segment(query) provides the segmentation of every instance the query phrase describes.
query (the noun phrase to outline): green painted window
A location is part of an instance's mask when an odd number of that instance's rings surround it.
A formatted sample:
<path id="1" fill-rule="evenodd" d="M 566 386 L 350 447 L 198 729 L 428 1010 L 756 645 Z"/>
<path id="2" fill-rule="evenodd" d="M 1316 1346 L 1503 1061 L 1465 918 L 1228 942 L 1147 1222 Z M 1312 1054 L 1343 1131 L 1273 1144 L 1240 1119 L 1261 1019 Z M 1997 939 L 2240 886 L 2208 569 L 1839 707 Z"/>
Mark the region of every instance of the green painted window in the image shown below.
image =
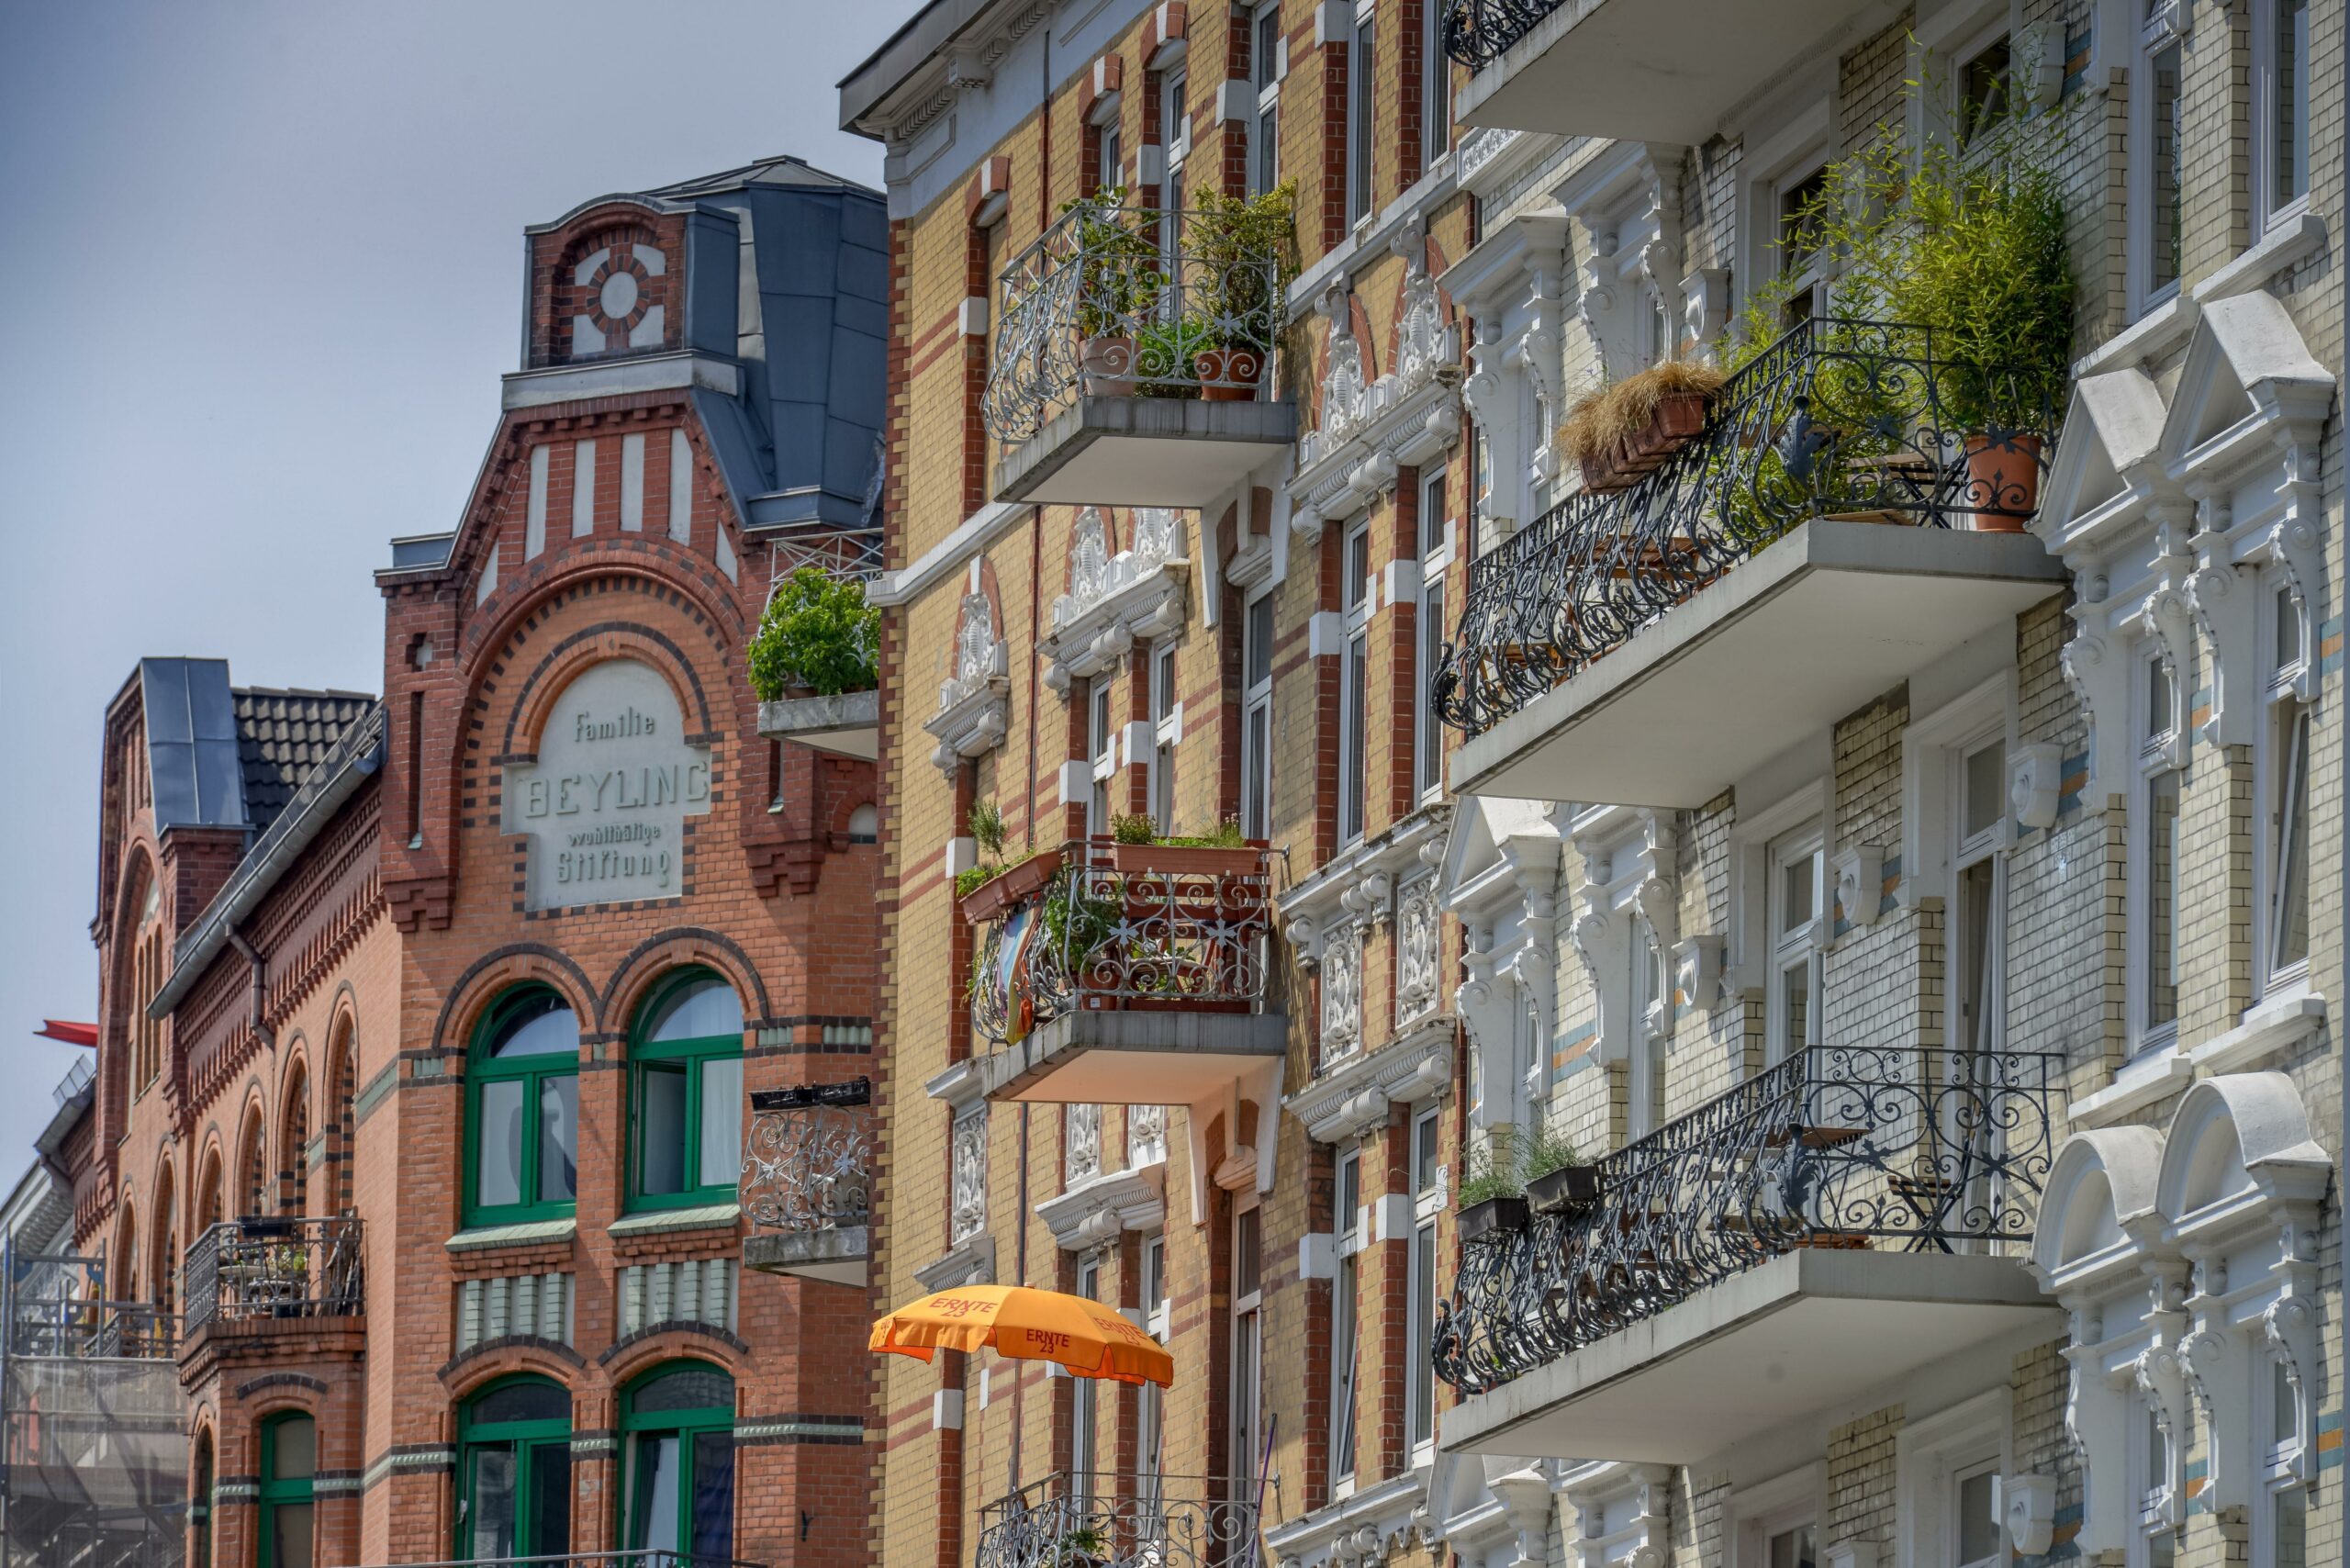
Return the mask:
<path id="1" fill-rule="evenodd" d="M 705 1363 L 680 1361 L 654 1369 L 624 1390 L 621 1429 L 623 1446 L 623 1541 L 627 1549 L 667 1551 L 728 1561 L 733 1555 L 734 1388 L 727 1372 Z"/>
<path id="2" fill-rule="evenodd" d="M 257 1568 L 312 1568 L 314 1561 L 314 1485 L 317 1443 L 316 1423 L 310 1416 L 297 1413 L 278 1416 L 266 1421 L 261 1430 L 260 1530 Z"/>
<path id="3" fill-rule="evenodd" d="M 469 1069 L 467 1225 L 497 1224 L 566 1216 L 574 1213 L 576 1187 L 578 1025 L 572 1011 L 554 991 L 542 986 L 528 986 L 506 993 L 488 1010 L 476 1036 Z"/>
<path id="4" fill-rule="evenodd" d="M 521 1375 L 495 1382 L 466 1402 L 460 1415 L 460 1491 L 456 1556 L 469 1561 L 565 1554 L 570 1547 L 570 1397 L 563 1388 L 543 1377 Z"/>
<path id="5" fill-rule="evenodd" d="M 709 969 L 685 971 L 657 990 L 642 1009 L 631 1046 L 631 1176 L 628 1204 L 632 1210 L 688 1206 L 730 1201 L 735 1193 L 742 1165 L 744 1020 L 738 998 L 730 985 Z"/>

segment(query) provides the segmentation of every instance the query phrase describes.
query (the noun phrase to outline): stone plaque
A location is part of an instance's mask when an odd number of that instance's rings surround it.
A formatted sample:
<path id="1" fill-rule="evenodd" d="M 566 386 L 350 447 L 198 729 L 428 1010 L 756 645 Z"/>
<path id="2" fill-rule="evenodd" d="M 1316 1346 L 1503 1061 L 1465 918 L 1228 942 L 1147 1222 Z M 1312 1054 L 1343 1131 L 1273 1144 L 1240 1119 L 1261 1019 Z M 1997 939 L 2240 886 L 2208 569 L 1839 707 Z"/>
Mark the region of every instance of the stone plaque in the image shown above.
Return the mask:
<path id="1" fill-rule="evenodd" d="M 529 838 L 525 903 L 529 910 L 666 898 L 682 892 L 685 818 L 708 812 L 711 794 L 709 748 L 687 744 L 683 719 L 669 685 L 649 666 L 632 660 L 614 658 L 586 669 L 562 692 L 542 734 L 537 761 L 507 767 L 503 799 L 504 830 Z"/>

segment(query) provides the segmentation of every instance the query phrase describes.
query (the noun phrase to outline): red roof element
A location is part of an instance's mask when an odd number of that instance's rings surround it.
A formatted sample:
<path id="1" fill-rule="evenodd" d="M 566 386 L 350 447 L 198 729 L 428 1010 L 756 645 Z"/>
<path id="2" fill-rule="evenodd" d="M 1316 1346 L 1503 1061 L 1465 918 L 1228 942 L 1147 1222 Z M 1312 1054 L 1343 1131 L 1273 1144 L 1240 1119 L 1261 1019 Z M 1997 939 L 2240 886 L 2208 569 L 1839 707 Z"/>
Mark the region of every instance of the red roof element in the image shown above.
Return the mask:
<path id="1" fill-rule="evenodd" d="M 83 1023 L 49 1019 L 43 1021 L 43 1026 L 35 1032 L 35 1036 L 94 1048 L 97 1043 L 97 1025 L 91 1023 Z"/>

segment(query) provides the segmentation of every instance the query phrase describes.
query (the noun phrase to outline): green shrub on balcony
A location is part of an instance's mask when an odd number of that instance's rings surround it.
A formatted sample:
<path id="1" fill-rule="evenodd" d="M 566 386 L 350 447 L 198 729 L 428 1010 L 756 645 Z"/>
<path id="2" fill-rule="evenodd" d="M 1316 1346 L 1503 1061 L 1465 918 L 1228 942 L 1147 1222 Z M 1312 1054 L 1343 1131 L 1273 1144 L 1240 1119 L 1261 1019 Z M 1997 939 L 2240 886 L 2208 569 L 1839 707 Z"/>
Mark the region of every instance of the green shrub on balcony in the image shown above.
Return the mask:
<path id="1" fill-rule="evenodd" d="M 749 673 L 755 691 L 762 700 L 771 701 L 801 690 L 825 696 L 868 689 L 876 686 L 879 610 L 867 604 L 862 582 L 838 579 L 818 568 L 807 566 L 796 571 L 773 592 L 749 649 Z"/>

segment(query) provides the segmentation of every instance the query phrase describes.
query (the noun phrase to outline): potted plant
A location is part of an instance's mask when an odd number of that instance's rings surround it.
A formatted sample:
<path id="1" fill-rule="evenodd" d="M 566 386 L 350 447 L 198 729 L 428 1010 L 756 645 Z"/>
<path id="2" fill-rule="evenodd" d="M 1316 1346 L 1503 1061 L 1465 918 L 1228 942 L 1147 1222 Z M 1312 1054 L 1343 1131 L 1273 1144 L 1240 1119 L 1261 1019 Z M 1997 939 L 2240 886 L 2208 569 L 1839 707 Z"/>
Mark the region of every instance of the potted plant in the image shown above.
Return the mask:
<path id="1" fill-rule="evenodd" d="M 1550 1215 L 1570 1215 L 1586 1213 L 1597 1204 L 1599 1195 L 1598 1167 L 1583 1159 L 1573 1143 L 1543 1126 L 1538 1126 L 1525 1143 L 1522 1163 L 1527 1201 L 1532 1212 Z"/>
<path id="2" fill-rule="evenodd" d="M 1005 826 L 999 808 L 990 801 L 973 805 L 967 819 L 969 831 L 981 857 L 979 863 L 957 873 L 954 883 L 959 909 L 968 924 L 985 924 L 1016 904 L 1031 900 L 1049 882 L 1065 857 L 1063 849 L 1007 855 Z"/>
<path id="3" fill-rule="evenodd" d="M 1586 488 L 1604 492 L 1624 488 L 1658 466 L 1703 431 L 1708 409 L 1727 379 L 1721 371 L 1701 360 L 1671 359 L 1581 398 L 1571 409 L 1559 434 L 1563 452 L 1581 465 Z"/>
<path id="4" fill-rule="evenodd" d="M 876 685 L 879 610 L 866 603 L 862 581 L 837 578 L 817 566 L 801 566 L 774 588 L 748 650 L 749 675 L 755 693 L 765 702 L 792 695 L 832 695 L 870 689 Z"/>
<path id="5" fill-rule="evenodd" d="M 1055 1568 L 1099 1568 L 1107 1562 L 1107 1537 L 1099 1526 L 1084 1525 L 1071 1528 L 1061 1534 L 1054 1544 L 1051 1560 Z"/>
<path id="6" fill-rule="evenodd" d="M 1483 1238 L 1523 1231 L 1528 1222 L 1528 1210 L 1506 1130 L 1496 1129 L 1494 1147 L 1472 1149 L 1457 1200 L 1459 1238 L 1464 1245 Z"/>
<path id="7" fill-rule="evenodd" d="M 1188 302 L 1203 332 L 1193 363 L 1203 398 L 1213 401 L 1253 399 L 1278 331 L 1293 258 L 1295 184 L 1289 182 L 1252 197 L 1229 197 L 1203 191 L 1187 229 L 1184 269 L 1191 274 Z"/>
<path id="8" fill-rule="evenodd" d="M 1139 309 L 1156 298 L 1161 284 L 1154 249 L 1140 230 L 1138 215 L 1125 206 L 1125 189 L 1117 186 L 1092 196 L 1063 203 L 1062 213 L 1071 215 L 1080 262 L 1080 293 L 1077 314 L 1083 389 L 1089 397 L 1133 396 L 1137 352 L 1134 328 Z"/>

